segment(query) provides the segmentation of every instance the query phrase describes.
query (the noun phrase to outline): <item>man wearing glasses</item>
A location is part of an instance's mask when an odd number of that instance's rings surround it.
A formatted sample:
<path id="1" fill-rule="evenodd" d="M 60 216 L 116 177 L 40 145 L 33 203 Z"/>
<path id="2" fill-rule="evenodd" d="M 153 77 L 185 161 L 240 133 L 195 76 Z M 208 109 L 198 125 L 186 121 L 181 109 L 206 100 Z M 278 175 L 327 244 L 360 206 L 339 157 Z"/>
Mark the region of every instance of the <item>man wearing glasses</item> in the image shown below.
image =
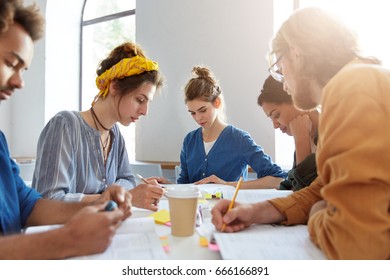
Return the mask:
<path id="1" fill-rule="evenodd" d="M 249 205 L 238 205 L 226 214 L 229 201 L 220 201 L 212 211 L 214 224 L 219 231 L 226 222 L 226 232 L 236 232 L 252 224 L 279 223 L 288 225 L 299 224 L 307 224 L 311 240 L 331 259 L 390 259 L 390 174 L 389 170 L 390 154 L 390 71 L 380 66 L 378 60 L 361 56 L 358 51 L 358 44 L 353 32 L 332 16 L 317 8 L 305 8 L 294 13 L 284 23 L 272 41 L 270 74 L 277 80 L 283 83 L 284 90 L 290 94 L 296 107 L 303 110 L 321 107 L 317 156 L 318 177 L 310 186 L 284 198 L 279 198 Z"/>

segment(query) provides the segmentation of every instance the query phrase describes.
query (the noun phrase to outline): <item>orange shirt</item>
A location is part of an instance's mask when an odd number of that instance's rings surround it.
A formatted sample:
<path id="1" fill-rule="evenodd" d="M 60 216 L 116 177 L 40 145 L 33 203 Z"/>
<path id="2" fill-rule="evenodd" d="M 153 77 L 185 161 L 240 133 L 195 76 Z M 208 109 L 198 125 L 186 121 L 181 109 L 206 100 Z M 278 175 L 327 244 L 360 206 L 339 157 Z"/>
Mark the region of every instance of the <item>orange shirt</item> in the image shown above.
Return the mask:
<path id="1" fill-rule="evenodd" d="M 286 224 L 307 223 L 311 239 L 331 259 L 390 259 L 390 72 L 377 65 L 364 64 L 355 59 L 338 72 L 328 83 L 323 90 L 322 103 L 322 110 L 319 122 L 319 139 L 316 159 L 317 163 L 318 177 L 310 186 L 297 192 L 286 198 L 280 198 L 269 201 L 281 212 L 287 216 Z M 317 201 L 323 199 L 328 202 L 327 208 L 318 212 L 308 219 L 311 206 Z"/>

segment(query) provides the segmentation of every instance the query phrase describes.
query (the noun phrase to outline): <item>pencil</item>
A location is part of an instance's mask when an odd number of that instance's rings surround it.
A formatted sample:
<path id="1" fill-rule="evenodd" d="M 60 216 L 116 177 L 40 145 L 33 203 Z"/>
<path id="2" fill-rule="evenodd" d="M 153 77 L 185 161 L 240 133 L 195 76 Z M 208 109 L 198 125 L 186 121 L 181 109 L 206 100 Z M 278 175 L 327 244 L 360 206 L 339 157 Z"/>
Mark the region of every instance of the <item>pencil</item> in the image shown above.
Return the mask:
<path id="1" fill-rule="evenodd" d="M 136 176 L 144 182 L 144 183 L 149 184 L 150 184 L 150 182 L 139 174 L 136 174 Z M 162 189 L 164 189 L 167 187 L 163 186 L 160 185 Z M 163 196 L 165 196 L 166 198 L 165 192 L 165 190 Z"/>
<path id="2" fill-rule="evenodd" d="M 136 174 L 136 176 L 144 182 L 144 183 L 149 184 L 151 183 L 139 174 Z"/>
<path id="3" fill-rule="evenodd" d="M 228 209 L 226 213 L 232 209 L 234 205 L 236 197 L 241 186 L 242 178 L 241 176 L 238 182 L 232 199 L 229 205 Z M 221 233 L 222 232 L 225 230 L 226 224 L 224 223 L 221 229 Z"/>

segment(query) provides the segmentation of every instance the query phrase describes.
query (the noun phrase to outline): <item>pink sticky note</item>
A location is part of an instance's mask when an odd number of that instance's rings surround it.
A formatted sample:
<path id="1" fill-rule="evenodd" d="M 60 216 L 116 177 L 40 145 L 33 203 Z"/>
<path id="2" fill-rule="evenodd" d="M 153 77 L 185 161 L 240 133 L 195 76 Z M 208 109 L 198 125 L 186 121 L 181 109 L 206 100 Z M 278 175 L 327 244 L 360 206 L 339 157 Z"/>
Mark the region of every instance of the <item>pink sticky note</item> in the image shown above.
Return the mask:
<path id="1" fill-rule="evenodd" d="M 215 244 L 209 243 L 208 247 L 211 251 L 215 251 L 218 252 L 219 250 L 219 248 L 217 244 Z"/>
<path id="2" fill-rule="evenodd" d="M 163 250 L 167 253 L 169 253 L 171 250 L 169 245 L 165 245 L 164 247 L 163 245 Z"/>

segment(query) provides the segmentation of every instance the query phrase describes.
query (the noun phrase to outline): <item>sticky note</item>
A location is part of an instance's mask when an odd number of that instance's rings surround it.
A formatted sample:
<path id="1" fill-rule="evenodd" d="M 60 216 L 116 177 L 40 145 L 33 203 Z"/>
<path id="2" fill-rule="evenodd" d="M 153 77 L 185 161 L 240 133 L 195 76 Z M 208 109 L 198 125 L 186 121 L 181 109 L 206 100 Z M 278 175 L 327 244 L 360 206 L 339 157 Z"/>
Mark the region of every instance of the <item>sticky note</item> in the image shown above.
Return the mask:
<path id="1" fill-rule="evenodd" d="M 160 236 L 161 246 L 162 244 L 163 250 L 167 253 L 169 253 L 171 250 L 169 243 L 169 239 L 168 236 Z"/>
<path id="2" fill-rule="evenodd" d="M 161 236 L 159 237 L 162 244 L 163 245 L 169 245 L 169 240 L 168 236 Z"/>
<path id="3" fill-rule="evenodd" d="M 209 243 L 207 238 L 203 236 L 200 236 L 199 239 L 199 245 L 202 247 L 208 247 Z"/>
<path id="4" fill-rule="evenodd" d="M 167 253 L 168 253 L 172 250 L 171 249 L 169 245 L 166 245 L 162 246 L 164 251 Z"/>
<path id="5" fill-rule="evenodd" d="M 218 252 L 219 250 L 219 248 L 217 244 L 211 244 L 211 242 L 208 246 L 209 250 Z"/>
<path id="6" fill-rule="evenodd" d="M 150 215 L 149 216 L 154 218 L 155 222 L 161 224 L 165 224 L 169 222 L 170 222 L 170 218 L 169 211 L 165 209 L 163 209 L 161 210 L 156 212 Z"/>

